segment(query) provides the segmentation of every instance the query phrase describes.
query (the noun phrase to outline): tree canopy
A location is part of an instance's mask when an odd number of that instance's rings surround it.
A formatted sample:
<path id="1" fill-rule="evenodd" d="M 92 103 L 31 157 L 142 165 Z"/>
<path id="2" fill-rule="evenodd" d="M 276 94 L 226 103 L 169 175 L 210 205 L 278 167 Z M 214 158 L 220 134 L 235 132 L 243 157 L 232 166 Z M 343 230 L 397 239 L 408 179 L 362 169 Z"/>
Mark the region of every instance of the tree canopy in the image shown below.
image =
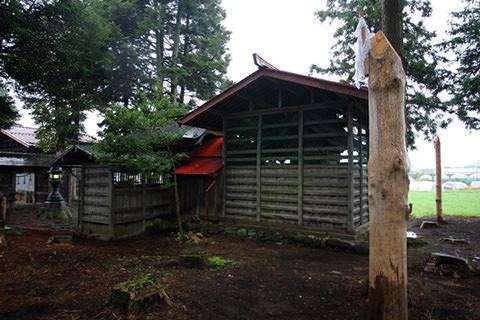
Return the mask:
<path id="1" fill-rule="evenodd" d="M 429 0 L 407 0 L 403 12 L 403 48 L 399 46 L 399 53 L 403 58 L 407 76 L 407 123 L 409 127 L 408 142 L 411 148 L 414 144 L 414 133 L 412 129 L 423 133 L 427 137 L 431 138 L 438 127 L 446 127 L 450 121 L 444 112 L 452 112 L 447 103 L 440 98 L 440 94 L 445 90 L 444 76 L 447 72 L 440 66 L 445 60 L 438 52 L 433 43 L 436 33 L 427 29 L 423 20 L 431 16 L 432 10 Z M 353 47 L 355 42 L 354 33 L 358 20 L 358 15 L 361 11 L 365 12 L 365 17 L 373 32 L 381 29 L 381 0 L 347 0 L 341 1 L 327 0 L 325 9 L 316 12 L 316 16 L 321 23 L 337 21 L 339 25 L 334 35 L 337 40 L 336 44 L 332 47 L 333 55 L 328 68 L 321 68 L 313 64 L 310 71 L 333 74 L 342 77 L 342 81 L 353 83 L 355 54 Z"/>
<path id="2" fill-rule="evenodd" d="M 82 130 L 82 122 L 85 118 L 85 111 L 90 110 L 101 104 L 99 93 L 103 76 L 103 62 L 106 41 L 109 35 L 109 24 L 96 13 L 90 1 L 62 0 L 51 2 L 44 2 L 34 7 L 20 6 L 20 10 L 11 18 L 18 23 L 12 29 L 10 37 L 2 48 L 2 60 L 5 72 L 15 85 L 15 90 L 31 113 L 36 123 L 40 125 L 39 137 L 41 142 L 41 147 L 47 150 L 63 150 L 67 138 L 75 139 Z M 10 1 L 6 6 L 15 4 L 16 1 Z"/>
<path id="3" fill-rule="evenodd" d="M 130 106 L 144 95 L 152 99 L 157 93 L 156 84 L 160 82 L 162 95 L 168 95 L 172 102 L 196 104 L 199 99 L 204 100 L 215 95 L 224 82 L 229 59 L 226 46 L 230 34 L 220 23 L 226 17 L 219 0 L 75 0 L 33 1 L 13 0 L 0 3 L 2 18 L 0 30 L 1 54 L 0 76 L 10 89 L 14 85 L 15 91 L 31 111 L 35 121 L 41 128 L 38 133 L 43 149 L 60 151 L 65 145 L 65 138 L 75 139 L 82 130 L 86 111 L 96 109 L 104 112 L 110 106 L 121 102 L 125 108 Z M 8 105 L 10 100 L 3 98 L 1 107 Z"/>
<path id="4" fill-rule="evenodd" d="M 161 94 L 161 87 L 155 91 L 155 97 L 151 99 L 142 93 L 139 99 L 130 106 L 126 107 L 120 104 L 111 105 L 105 111 L 104 129 L 100 134 L 101 139 L 99 143 L 95 145 L 101 161 L 115 164 L 117 170 L 135 174 L 141 173 L 146 177 L 161 175 L 167 177 L 169 176 L 174 162 L 183 158 L 184 154 L 169 154 L 169 148 L 183 136 L 183 132 L 174 130 L 168 130 L 170 124 L 176 125 L 173 121 L 188 109 L 180 107 L 176 103 L 171 103 L 169 97 Z"/>
<path id="5" fill-rule="evenodd" d="M 480 0 L 464 0 L 465 8 L 461 11 L 452 13 L 453 19 L 450 24 L 452 28 L 449 32 L 451 38 L 443 43 L 443 47 L 455 55 L 455 70 L 450 74 L 449 81 L 449 91 L 452 97 L 451 104 L 456 108 L 458 117 L 465 123 L 467 128 L 472 129 L 480 129 Z"/>

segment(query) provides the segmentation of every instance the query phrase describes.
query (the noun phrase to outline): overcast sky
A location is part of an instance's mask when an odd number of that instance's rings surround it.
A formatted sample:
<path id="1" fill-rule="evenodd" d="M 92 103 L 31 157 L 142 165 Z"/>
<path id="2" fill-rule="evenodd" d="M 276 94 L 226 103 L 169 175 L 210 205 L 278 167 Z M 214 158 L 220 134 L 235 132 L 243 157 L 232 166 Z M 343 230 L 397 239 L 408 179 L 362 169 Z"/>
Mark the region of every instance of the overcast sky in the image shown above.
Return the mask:
<path id="1" fill-rule="evenodd" d="M 252 54 L 256 53 L 278 68 L 287 71 L 303 74 L 307 74 L 311 64 L 327 66 L 331 57 L 330 49 L 334 42 L 333 34 L 336 28 L 326 23 L 322 24 L 315 19 L 314 12 L 322 8 L 326 1 L 312 0 L 222 0 L 222 7 L 227 11 L 227 17 L 223 24 L 232 32 L 230 41 L 228 45 L 232 59 L 231 63 L 228 69 L 228 77 L 235 81 L 239 81 L 258 69 L 253 63 Z M 470 133 L 464 129 L 461 123 L 456 122 L 447 129 L 439 132 L 442 148 L 442 165 L 451 167 L 468 165 L 480 160 L 480 132 L 474 132 Z M 444 1 L 440 0 L 432 0 L 435 18 L 426 22 L 428 26 L 437 30 L 438 34 L 444 34 L 449 11 L 461 9 L 461 1 L 457 0 Z M 429 168 L 434 168 L 434 151 L 432 143 L 419 138 L 417 143 L 418 151 L 409 152 L 410 161 L 412 169 Z M 87 134 L 96 135 L 98 118 L 90 116 L 87 120 L 86 126 Z M 31 119 L 23 112 L 22 124 L 33 126 Z M 331 80 L 338 80 L 329 76 L 317 76 Z"/>
<path id="2" fill-rule="evenodd" d="M 326 1 L 310 0 L 222 0 L 222 6 L 228 12 L 225 24 L 232 33 L 229 45 L 232 60 L 228 70 L 228 76 L 235 81 L 239 81 L 257 69 L 252 60 L 252 53 L 257 53 L 266 60 L 278 68 L 287 71 L 303 74 L 307 74 L 312 63 L 327 67 L 331 57 L 331 48 L 335 41 L 333 37 L 335 27 L 325 23 L 321 24 L 314 16 L 314 12 L 322 8 Z M 480 160 L 480 132 L 469 132 L 463 129 L 463 125 L 455 121 L 448 129 L 439 131 L 442 150 L 442 166 L 465 166 Z M 439 35 L 445 35 L 449 11 L 461 9 L 461 1 L 457 0 L 446 1 L 432 0 L 434 18 L 426 21 L 429 27 L 436 30 Z M 418 150 L 408 153 L 412 169 L 431 168 L 435 166 L 435 157 L 433 143 L 423 140 L 421 136 L 417 141 Z M 338 80 L 330 76 L 313 75 L 332 80 Z"/>

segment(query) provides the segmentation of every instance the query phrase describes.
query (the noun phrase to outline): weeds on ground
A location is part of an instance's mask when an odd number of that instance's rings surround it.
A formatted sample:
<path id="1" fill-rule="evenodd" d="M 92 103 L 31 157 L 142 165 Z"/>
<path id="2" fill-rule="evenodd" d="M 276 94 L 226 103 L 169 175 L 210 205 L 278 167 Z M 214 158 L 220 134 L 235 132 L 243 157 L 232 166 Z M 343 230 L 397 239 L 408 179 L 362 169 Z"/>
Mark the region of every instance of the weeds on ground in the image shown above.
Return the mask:
<path id="1" fill-rule="evenodd" d="M 226 259 L 221 257 L 215 256 L 211 257 L 208 257 L 208 261 L 210 264 L 214 264 L 218 266 L 223 266 L 226 264 L 237 265 L 235 264 L 239 263 L 232 259 Z"/>

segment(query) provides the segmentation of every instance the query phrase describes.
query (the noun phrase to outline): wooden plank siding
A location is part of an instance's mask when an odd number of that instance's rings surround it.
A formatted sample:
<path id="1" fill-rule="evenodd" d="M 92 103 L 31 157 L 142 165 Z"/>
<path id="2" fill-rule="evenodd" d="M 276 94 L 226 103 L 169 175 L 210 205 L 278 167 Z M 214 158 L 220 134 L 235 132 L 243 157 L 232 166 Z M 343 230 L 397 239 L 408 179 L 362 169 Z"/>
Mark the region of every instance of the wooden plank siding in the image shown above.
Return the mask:
<path id="1" fill-rule="evenodd" d="M 135 235 L 144 231 L 148 221 L 170 214 L 170 190 L 163 185 L 153 184 L 115 184 L 111 167 L 106 165 L 90 165 L 82 167 L 81 195 L 79 221 L 83 233 L 92 233 L 100 238 L 112 239 Z"/>
<path id="2" fill-rule="evenodd" d="M 316 228 L 341 230 L 347 232 L 353 232 L 355 228 L 368 223 L 368 203 L 366 161 L 368 157 L 366 151 L 368 138 L 365 123 L 361 123 L 361 115 L 356 108 L 347 107 L 343 104 L 337 102 L 330 105 L 326 103 L 284 108 L 262 110 L 228 115 L 224 120 L 225 191 L 224 195 L 225 209 L 225 217 L 245 220 L 280 223 Z"/>

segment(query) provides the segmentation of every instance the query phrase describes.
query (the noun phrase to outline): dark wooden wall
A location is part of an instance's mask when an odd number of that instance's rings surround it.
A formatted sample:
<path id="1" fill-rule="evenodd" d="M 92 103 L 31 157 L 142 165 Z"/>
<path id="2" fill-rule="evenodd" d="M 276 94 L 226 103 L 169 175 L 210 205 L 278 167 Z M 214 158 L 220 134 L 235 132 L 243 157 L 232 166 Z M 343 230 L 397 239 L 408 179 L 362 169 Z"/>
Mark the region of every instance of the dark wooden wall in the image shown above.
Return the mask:
<path id="1" fill-rule="evenodd" d="M 368 120 L 358 107 L 353 107 L 346 101 L 328 103 L 311 103 L 306 105 L 260 109 L 225 115 L 224 125 L 224 161 L 226 176 L 224 188 L 225 209 L 222 216 L 258 222 L 293 224 L 310 228 L 316 228 L 350 232 L 368 223 L 367 169 L 368 149 Z"/>
<path id="2" fill-rule="evenodd" d="M 0 191 L 7 193 L 15 191 L 16 177 L 16 173 L 35 173 L 35 203 L 43 203 L 47 197 L 49 192 L 48 172 L 48 168 L 40 168 L 18 167 L 10 167 L 6 166 L 4 167 L 0 167 Z"/>
<path id="3" fill-rule="evenodd" d="M 123 182 L 114 181 L 114 174 L 109 166 L 101 165 L 90 165 L 82 167 L 80 183 L 79 223 L 83 233 L 92 233 L 102 238 L 120 238 L 139 234 L 145 231 L 146 227 L 158 219 L 175 222 L 175 202 L 173 188 L 160 183 L 150 184 L 142 184 L 138 177 L 129 176 L 131 181 L 126 181 L 122 175 L 117 175 Z M 179 191 L 181 203 L 181 216 L 186 219 L 191 215 L 197 215 L 204 216 L 206 211 L 205 204 L 205 192 L 215 177 L 209 176 L 178 176 Z M 222 179 L 220 175 L 215 186 L 209 191 L 209 205 L 211 217 L 218 215 L 222 210 Z"/>

